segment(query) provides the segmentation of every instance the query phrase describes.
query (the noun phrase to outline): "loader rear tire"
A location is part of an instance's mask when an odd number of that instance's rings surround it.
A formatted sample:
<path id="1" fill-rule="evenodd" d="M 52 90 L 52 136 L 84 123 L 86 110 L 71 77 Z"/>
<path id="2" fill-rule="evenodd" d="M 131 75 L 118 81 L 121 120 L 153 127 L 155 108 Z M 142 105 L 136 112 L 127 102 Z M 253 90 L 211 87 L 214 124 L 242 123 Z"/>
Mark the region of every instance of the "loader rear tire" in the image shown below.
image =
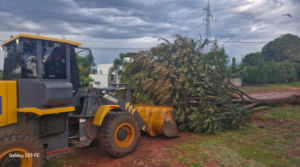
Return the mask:
<path id="1" fill-rule="evenodd" d="M 103 123 L 100 128 L 100 137 L 99 139 L 101 147 L 108 153 L 115 157 L 123 157 L 133 152 L 136 148 L 139 142 L 140 138 L 140 130 L 138 122 L 135 117 L 133 117 L 130 113 L 126 112 L 119 112 L 108 116 L 104 119 Z"/>
<path id="2" fill-rule="evenodd" d="M 8 130 L 10 131 L 6 131 L 0 132 L 0 167 L 19 167 L 17 166 L 39 167 L 44 165 L 45 161 L 46 154 L 45 153 L 44 147 L 40 139 L 27 131 L 23 130 Z M 19 156 L 21 155 L 25 156 L 23 158 L 17 157 L 15 156 Z"/>

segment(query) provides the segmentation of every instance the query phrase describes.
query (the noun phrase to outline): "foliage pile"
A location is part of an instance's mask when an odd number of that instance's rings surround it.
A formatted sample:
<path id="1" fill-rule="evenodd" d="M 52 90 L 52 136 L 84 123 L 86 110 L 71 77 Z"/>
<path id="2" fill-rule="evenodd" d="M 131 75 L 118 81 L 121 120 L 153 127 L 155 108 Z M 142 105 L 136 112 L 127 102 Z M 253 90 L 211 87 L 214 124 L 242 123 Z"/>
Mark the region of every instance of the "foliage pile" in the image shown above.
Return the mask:
<path id="1" fill-rule="evenodd" d="M 127 64 L 121 78 L 121 82 L 129 82 L 132 92 L 132 97 L 134 104 L 160 105 L 173 107 L 176 121 L 181 131 L 188 130 L 196 132 L 205 132 L 210 133 L 217 129 L 237 129 L 248 121 L 248 117 L 247 111 L 242 108 L 243 105 L 233 99 L 233 94 L 236 93 L 240 95 L 244 93 L 233 86 L 229 81 L 231 77 L 231 70 L 228 66 L 228 57 L 225 53 L 224 49 L 219 49 L 215 43 L 210 54 L 203 54 L 202 50 L 204 46 L 200 41 L 195 41 L 186 37 L 175 35 L 174 44 L 164 39 L 162 39 L 166 42 L 152 48 L 148 51 L 139 51 L 133 58 L 133 62 Z"/>

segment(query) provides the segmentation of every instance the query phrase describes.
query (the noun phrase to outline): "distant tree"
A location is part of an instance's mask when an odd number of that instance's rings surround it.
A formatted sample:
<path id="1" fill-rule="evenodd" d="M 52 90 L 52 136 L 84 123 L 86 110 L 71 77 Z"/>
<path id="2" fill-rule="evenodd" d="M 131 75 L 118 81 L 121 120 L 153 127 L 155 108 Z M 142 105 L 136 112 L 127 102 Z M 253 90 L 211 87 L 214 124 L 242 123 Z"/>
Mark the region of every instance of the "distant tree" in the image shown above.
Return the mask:
<path id="1" fill-rule="evenodd" d="M 227 62 L 229 57 L 228 56 L 225 52 L 225 51 L 223 48 L 219 50 L 214 52 L 209 52 L 206 54 L 204 54 L 204 60 L 206 64 L 214 65 L 213 64 L 213 63 L 217 57 L 222 59 L 222 61 Z"/>
<path id="2" fill-rule="evenodd" d="M 88 56 L 80 56 L 77 54 L 76 53 L 77 66 L 78 64 L 79 71 L 80 81 L 80 85 L 81 87 L 85 87 L 89 86 L 89 82 L 95 80 L 90 77 L 89 78 L 90 70 L 90 61 Z M 94 62 L 93 65 L 96 65 Z"/>
<path id="3" fill-rule="evenodd" d="M 124 58 L 129 57 L 129 58 L 134 56 L 135 55 L 137 54 L 133 52 L 126 52 L 128 53 L 123 54 L 125 53 L 120 53 L 119 56 L 119 58 L 116 58 L 113 62 L 113 66 L 109 69 L 109 73 L 110 75 L 115 72 L 118 76 L 121 76 L 121 74 L 124 68 L 127 63 L 127 62 L 124 61 Z"/>
<path id="4" fill-rule="evenodd" d="M 0 80 L 2 80 L 3 76 L 3 71 L 4 70 L 0 69 Z"/>
<path id="5" fill-rule="evenodd" d="M 251 53 L 246 55 L 243 60 L 243 63 L 246 63 L 251 66 L 255 66 L 259 64 L 263 59 L 263 58 L 260 52 L 254 52 L 256 53 Z"/>
<path id="6" fill-rule="evenodd" d="M 81 56 L 77 54 L 76 55 L 77 64 L 81 66 L 90 67 L 89 59 L 88 56 Z"/>
<path id="7" fill-rule="evenodd" d="M 282 62 L 277 62 L 277 63 L 273 60 L 269 62 L 265 62 L 256 66 L 248 66 L 246 71 L 248 75 L 245 78 L 245 82 L 249 83 L 260 84 L 267 84 L 265 83 L 271 84 L 288 82 L 292 82 L 297 81 L 297 71 L 295 68 L 296 65 L 297 67 L 297 63 L 295 63 L 289 60 L 286 60 Z"/>
<path id="8" fill-rule="evenodd" d="M 273 41 L 269 42 L 268 44 L 264 46 L 262 50 L 262 54 L 265 59 L 265 61 L 269 61 L 273 60 L 276 62 L 282 62 L 285 60 L 292 60 L 297 62 L 300 63 L 300 39 L 298 36 L 290 34 L 286 34 L 284 35 L 283 35 Z"/>
<path id="9" fill-rule="evenodd" d="M 285 75 L 284 79 L 286 79 L 282 82 L 287 82 L 291 83 L 296 81 L 297 79 L 297 73 L 295 68 L 292 63 L 288 60 L 286 60 L 282 62 L 283 66 L 284 73 Z"/>
<path id="10" fill-rule="evenodd" d="M 234 74 L 237 72 L 236 61 L 235 57 L 232 58 L 231 72 Z"/>

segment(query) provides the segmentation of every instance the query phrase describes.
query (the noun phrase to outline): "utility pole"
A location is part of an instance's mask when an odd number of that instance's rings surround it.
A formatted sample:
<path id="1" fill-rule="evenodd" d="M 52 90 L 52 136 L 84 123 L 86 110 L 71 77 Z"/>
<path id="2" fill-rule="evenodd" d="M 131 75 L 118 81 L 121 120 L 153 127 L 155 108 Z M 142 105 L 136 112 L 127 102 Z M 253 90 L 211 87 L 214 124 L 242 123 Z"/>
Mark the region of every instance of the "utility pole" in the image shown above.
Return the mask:
<path id="1" fill-rule="evenodd" d="M 206 14 L 206 18 L 204 19 L 203 20 L 203 25 L 205 20 L 205 39 L 207 39 L 210 43 L 211 39 L 211 35 L 210 20 L 211 16 L 212 18 L 212 22 L 213 20 L 213 16 L 210 11 L 210 7 L 209 0 L 208 1 L 207 7 L 203 9 L 203 15 L 205 10 Z M 204 49 L 208 52 L 209 50 L 209 46 L 211 45 L 206 45 L 206 49 Z"/>
<path id="2" fill-rule="evenodd" d="M 242 54 L 242 59 L 241 63 L 243 63 L 243 58 L 244 56 Z"/>

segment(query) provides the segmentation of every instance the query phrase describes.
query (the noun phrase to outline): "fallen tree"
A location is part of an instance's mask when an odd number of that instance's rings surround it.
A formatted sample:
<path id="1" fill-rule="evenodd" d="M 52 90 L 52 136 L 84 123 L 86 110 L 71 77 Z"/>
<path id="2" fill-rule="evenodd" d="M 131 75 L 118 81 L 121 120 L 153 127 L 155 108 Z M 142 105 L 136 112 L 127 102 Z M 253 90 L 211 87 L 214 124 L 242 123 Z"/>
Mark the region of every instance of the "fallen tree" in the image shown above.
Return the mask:
<path id="1" fill-rule="evenodd" d="M 198 41 L 177 35 L 175 35 L 174 44 L 162 38 L 166 43 L 162 43 L 148 51 L 140 51 L 133 58 L 133 62 L 127 64 L 121 78 L 121 82 L 129 82 L 132 90 L 132 97 L 134 104 L 160 105 L 173 107 L 173 112 L 178 125 L 181 131 L 187 130 L 197 132 L 203 132 L 210 133 L 217 129 L 238 129 L 249 121 L 249 113 L 253 107 L 264 105 L 274 106 L 280 103 L 299 104 L 299 97 L 295 96 L 279 100 L 275 99 L 269 100 L 260 100 L 253 98 L 230 83 L 231 73 L 228 64 L 229 61 L 224 49 L 219 49 L 215 41 L 209 54 L 204 54 L 202 51 L 207 42 Z"/>

